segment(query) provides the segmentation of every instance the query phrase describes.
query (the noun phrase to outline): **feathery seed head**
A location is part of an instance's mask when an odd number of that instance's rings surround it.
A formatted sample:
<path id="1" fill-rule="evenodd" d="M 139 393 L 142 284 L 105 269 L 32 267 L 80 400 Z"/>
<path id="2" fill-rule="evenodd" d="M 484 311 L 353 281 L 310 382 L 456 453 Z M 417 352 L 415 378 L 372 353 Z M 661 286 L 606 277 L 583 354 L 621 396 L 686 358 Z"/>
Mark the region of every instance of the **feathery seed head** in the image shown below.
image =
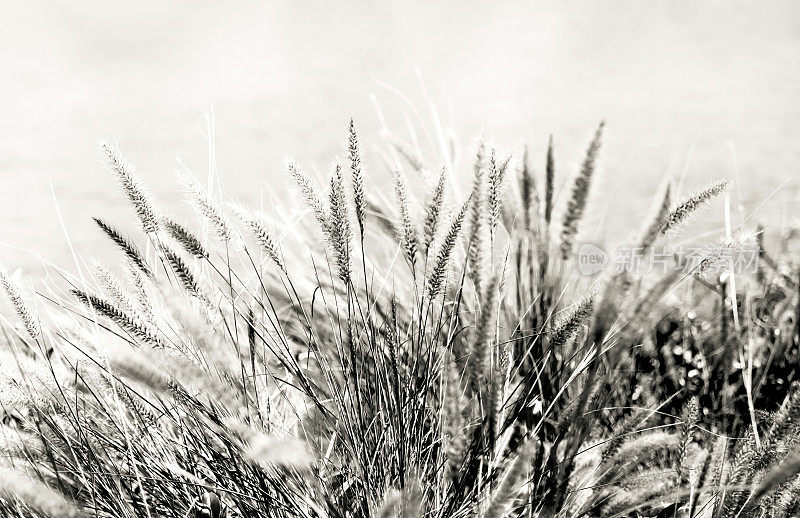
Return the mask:
<path id="1" fill-rule="evenodd" d="M 597 129 L 586 153 L 583 163 L 574 183 L 571 197 L 569 201 L 563 218 L 561 236 L 561 244 L 562 258 L 566 260 L 570 255 L 578 228 L 579 223 L 584 214 L 592 178 L 595 168 L 595 164 L 600 145 L 605 122 L 601 122 Z"/>
<path id="2" fill-rule="evenodd" d="M 430 299 L 434 299 L 438 294 L 445 281 L 446 275 L 453 249 L 458 239 L 462 224 L 470 204 L 471 200 L 467 199 L 453 219 L 449 229 L 440 247 L 428 280 L 428 291 Z"/>
<path id="3" fill-rule="evenodd" d="M 341 168 L 338 164 L 334 164 L 332 168 L 330 196 L 330 220 L 329 237 L 336 259 L 340 277 L 345 285 L 349 284 L 351 276 L 351 257 L 352 237 L 346 196 Z"/>
<path id="4" fill-rule="evenodd" d="M 115 322 L 118 326 L 134 336 L 151 345 L 158 346 L 164 346 L 163 341 L 142 317 L 134 313 L 130 313 L 110 302 L 100 297 L 74 288 L 71 292 L 76 298 L 88 307 L 92 308 L 100 314 Z"/>
<path id="5" fill-rule="evenodd" d="M 549 225 L 551 221 L 553 204 L 555 175 L 554 150 L 553 136 L 551 134 L 549 138 L 545 167 L 545 201 L 544 216 L 546 224 Z"/>
<path id="6" fill-rule="evenodd" d="M 139 311 L 146 323 L 152 323 L 154 319 L 153 305 L 151 299 L 151 288 L 148 283 L 148 279 L 144 275 L 138 268 L 131 266 L 130 270 L 135 296 Z"/>
<path id="7" fill-rule="evenodd" d="M 290 174 L 297 186 L 304 201 L 313 212 L 324 234 L 327 234 L 329 229 L 329 217 L 310 179 L 297 162 L 287 159 L 287 168 Z"/>
<path id="8" fill-rule="evenodd" d="M 27 304 L 24 300 L 16 283 L 13 281 L 4 267 L 0 266 L 0 283 L 5 291 L 14 309 L 22 321 L 30 337 L 35 340 L 41 333 L 41 329 L 38 318 L 29 308 Z"/>
<path id="9" fill-rule="evenodd" d="M 474 388 L 480 388 L 486 380 L 489 366 L 490 352 L 493 346 L 496 326 L 495 317 L 497 309 L 497 301 L 499 297 L 498 288 L 499 278 L 495 274 L 488 283 L 482 296 L 480 314 L 475 331 L 473 346 L 468 367 L 468 376 Z"/>
<path id="10" fill-rule="evenodd" d="M 134 312 L 135 310 L 127 294 L 127 290 L 117 276 L 108 268 L 101 264 L 96 264 L 96 277 L 111 299 L 123 309 L 129 312 Z"/>
<path id="11" fill-rule="evenodd" d="M 169 218 L 164 218 L 162 221 L 164 226 L 171 236 L 182 245 L 187 252 L 200 259 L 207 258 L 209 254 L 200 240 L 194 234 L 181 224 Z"/>
<path id="12" fill-rule="evenodd" d="M 363 240 L 366 208 L 365 200 L 363 170 L 362 171 L 363 156 L 359 144 L 353 119 L 351 117 L 350 121 L 348 135 L 348 155 L 350 163 L 353 186 L 354 207 L 357 221 L 359 225 L 360 233 Z"/>
<path id="13" fill-rule="evenodd" d="M 427 254 L 438 230 L 438 225 L 444 199 L 445 180 L 447 174 L 445 168 L 442 169 L 436 184 L 426 203 L 424 220 L 423 225 L 423 242 L 425 253 Z"/>
<path id="14" fill-rule="evenodd" d="M 125 255 L 136 268 L 147 276 L 152 278 L 153 274 L 146 262 L 144 257 L 134 243 L 124 236 L 116 229 L 104 221 L 98 218 L 92 218 L 100 229 L 122 250 Z"/>
<path id="15" fill-rule="evenodd" d="M 413 272 L 415 271 L 416 259 L 419 243 L 418 231 L 411 214 L 410 203 L 409 197 L 405 183 L 399 170 L 395 169 L 394 174 L 395 192 L 400 218 L 396 225 L 396 229 L 401 246 Z"/>
<path id="16" fill-rule="evenodd" d="M 662 201 L 652 221 L 642 237 L 640 243 L 641 248 L 646 249 L 653 245 L 660 234 L 662 229 L 666 223 L 670 211 L 671 201 L 671 188 L 669 183 L 667 183 L 664 192 Z"/>
<path id="17" fill-rule="evenodd" d="M 116 175 L 124 192 L 131 202 L 146 232 L 155 234 L 159 228 L 159 219 L 153 202 L 139 175 L 135 173 L 134 168 L 126 162 L 119 152 L 118 148 L 105 142 L 101 142 L 101 149 L 106 160 L 108 168 Z"/>
<path id="18" fill-rule="evenodd" d="M 522 164 L 520 175 L 520 194 L 522 205 L 525 229 L 530 231 L 531 227 L 531 211 L 534 206 L 538 206 L 539 202 L 535 179 L 530 167 L 528 146 L 525 146 L 523 151 Z"/>
<path id="19" fill-rule="evenodd" d="M 493 233 L 499 220 L 501 204 L 503 181 L 511 156 L 507 157 L 503 162 L 498 163 L 496 157 L 496 152 L 492 148 L 489 161 L 487 202 L 489 209 L 489 226 L 492 233 Z"/>
<path id="20" fill-rule="evenodd" d="M 182 257 L 173 250 L 162 244 L 161 250 L 181 284 L 190 294 L 202 299 L 203 297 L 199 282 L 189 266 L 185 262 Z"/>
<path id="21" fill-rule="evenodd" d="M 727 180 L 719 180 L 697 191 L 682 201 L 671 210 L 661 228 L 661 234 L 665 234 L 673 232 L 693 214 L 698 209 L 706 205 L 713 199 L 726 190 L 731 182 Z"/>
<path id="22" fill-rule="evenodd" d="M 277 267 L 286 274 L 287 272 L 283 259 L 281 255 L 279 246 L 277 241 L 262 222 L 244 206 L 239 205 L 231 206 L 232 210 L 250 230 L 261 246 L 264 251 Z"/>
<path id="23" fill-rule="evenodd" d="M 195 207 L 207 220 L 215 231 L 223 241 L 227 242 L 231 240 L 233 236 L 231 227 L 224 213 L 224 210 L 210 196 L 195 178 L 187 172 L 178 170 L 177 174 L 185 186 L 188 199 Z"/>
<path id="24" fill-rule="evenodd" d="M 567 316 L 563 317 L 560 322 L 555 325 L 550 340 L 550 345 L 553 349 L 561 347 L 568 343 L 578 331 L 581 325 L 589 319 L 594 309 L 595 295 L 590 294 L 578 302 L 572 307 Z"/>
<path id="25" fill-rule="evenodd" d="M 470 197 L 472 201 L 470 210 L 468 243 L 467 248 L 467 257 L 469 268 L 469 274 L 477 291 L 480 293 L 482 286 L 482 280 L 485 242 L 483 229 L 487 220 L 486 210 L 487 206 L 484 194 L 485 189 L 484 172 L 485 146 L 482 140 L 478 148 L 474 168 L 473 189 Z"/>
<path id="26" fill-rule="evenodd" d="M 125 346 L 109 348 L 105 351 L 107 355 L 112 370 L 122 377 L 135 382 L 154 392 L 165 394 L 170 393 L 176 386 L 175 378 L 169 371 L 175 367 L 175 362 L 163 354 L 156 354 L 154 349 L 135 349 Z"/>

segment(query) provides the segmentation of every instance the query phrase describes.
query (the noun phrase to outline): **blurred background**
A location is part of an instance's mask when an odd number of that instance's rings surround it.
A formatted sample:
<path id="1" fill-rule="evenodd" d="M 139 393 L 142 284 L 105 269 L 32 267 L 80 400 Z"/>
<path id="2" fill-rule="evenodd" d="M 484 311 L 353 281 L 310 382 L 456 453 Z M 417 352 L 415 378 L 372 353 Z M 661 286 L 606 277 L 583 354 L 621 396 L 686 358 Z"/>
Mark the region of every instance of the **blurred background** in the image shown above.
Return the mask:
<path id="1" fill-rule="evenodd" d="M 388 125 L 407 138 L 406 119 L 418 122 L 410 106 L 383 83 L 400 90 L 431 123 L 414 70 L 418 68 L 444 124 L 456 130 L 464 155 L 481 131 L 502 147 L 529 143 L 540 172 L 548 134 L 554 133 L 560 179 L 574 172 L 598 120 L 607 119 L 608 130 L 592 202 L 601 237 L 615 239 L 639 225 L 663 177 L 683 178 L 683 193 L 718 177 L 740 178 L 731 201 L 746 216 L 783 185 L 753 218 L 777 229 L 795 222 L 800 154 L 800 9 L 795 1 L 618 1 L 378 2 L 137 1 L 128 3 L 56 0 L 2 1 L 0 25 L 0 257 L 9 269 L 21 267 L 34 274 L 41 266 L 34 252 L 71 269 L 72 260 L 56 206 L 73 244 L 84 254 L 102 257 L 111 250 L 89 218 L 102 215 L 117 224 L 131 220 L 118 189 L 103 168 L 97 145 L 100 137 L 116 142 L 162 201 L 179 213 L 183 204 L 175 192 L 176 156 L 202 178 L 209 165 L 204 115 L 214 107 L 217 159 L 223 194 L 259 205 L 286 182 L 280 159 L 288 155 L 325 169 L 333 155 L 342 151 L 348 117 L 355 117 L 368 150 L 379 144 L 380 121 L 369 95 L 374 94 Z M 695 233 L 719 227 L 723 216 L 717 204 Z M 374 171 L 382 167 L 374 155 L 367 156 Z"/>

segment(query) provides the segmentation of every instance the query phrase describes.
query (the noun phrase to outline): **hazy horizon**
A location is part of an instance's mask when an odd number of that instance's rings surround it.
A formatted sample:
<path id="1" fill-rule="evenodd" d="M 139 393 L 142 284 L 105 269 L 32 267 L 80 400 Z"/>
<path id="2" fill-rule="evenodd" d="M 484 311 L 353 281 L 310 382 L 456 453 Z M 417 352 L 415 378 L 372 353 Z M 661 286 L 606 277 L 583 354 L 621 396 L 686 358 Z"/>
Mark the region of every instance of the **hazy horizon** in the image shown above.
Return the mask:
<path id="1" fill-rule="evenodd" d="M 175 193 L 176 155 L 200 175 L 207 169 L 207 143 L 202 133 L 204 113 L 214 107 L 218 167 L 224 194 L 258 205 L 261 193 L 285 180 L 279 164 L 287 154 L 323 168 L 342 147 L 348 118 L 355 116 L 368 149 L 379 144 L 380 121 L 369 96 L 375 94 L 390 127 L 406 138 L 406 118 L 418 123 L 408 104 L 377 81 L 392 85 L 409 97 L 430 124 L 414 70 L 419 69 L 445 123 L 459 133 L 462 151 L 481 132 L 508 149 L 528 142 L 539 169 L 548 134 L 555 134 L 560 179 L 572 174 L 599 119 L 609 123 L 593 202 L 610 240 L 639 222 L 664 175 L 685 176 L 684 191 L 718 177 L 741 178 L 731 198 L 752 211 L 794 172 L 800 157 L 800 13 L 793 2 L 507 2 L 413 3 L 350 2 L 332 7 L 323 3 L 157 2 L 151 0 L 112 8 L 100 1 L 3 3 L 7 14 L 0 23 L 0 63 L 5 77 L 0 98 L 0 170 L 5 196 L 0 209 L 0 259 L 7 267 L 38 271 L 36 258 L 13 247 L 31 248 L 61 266 L 73 267 L 53 199 L 53 192 L 74 246 L 94 256 L 114 253 L 93 226 L 91 215 L 125 223 L 130 218 L 116 186 L 103 168 L 96 146 L 102 137 L 116 142 L 163 202 L 177 212 L 184 204 Z M 753 219 L 776 226 L 793 221 L 784 212 L 797 200 L 798 180 L 792 177 Z M 368 156 L 372 170 L 382 169 L 377 158 Z M 721 214 L 709 216 L 719 225 Z"/>

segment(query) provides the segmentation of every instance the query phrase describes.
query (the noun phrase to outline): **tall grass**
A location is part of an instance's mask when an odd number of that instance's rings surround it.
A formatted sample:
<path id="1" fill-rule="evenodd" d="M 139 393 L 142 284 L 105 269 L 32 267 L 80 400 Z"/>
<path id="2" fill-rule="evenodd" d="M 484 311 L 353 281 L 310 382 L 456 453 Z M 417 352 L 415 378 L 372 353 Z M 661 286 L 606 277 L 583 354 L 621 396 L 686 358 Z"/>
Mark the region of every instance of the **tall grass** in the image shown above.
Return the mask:
<path id="1" fill-rule="evenodd" d="M 117 150 L 103 145 L 109 164 L 139 218 L 142 234 L 130 238 L 97 217 L 95 222 L 121 253 L 118 267 L 64 275 L 63 285 L 30 295 L 6 272 L 0 278 L 16 313 L 4 320 L 5 349 L 0 400 L 3 409 L 0 509 L 4 516 L 182 517 L 517 516 L 796 516 L 800 393 L 794 386 L 799 331 L 797 277 L 771 259 L 754 279 L 713 279 L 691 273 L 652 279 L 634 272 L 602 274 L 595 280 L 578 277 L 573 248 L 587 204 L 603 124 L 594 135 L 558 228 L 552 225 L 557 171 L 551 137 L 539 180 L 532 158 L 503 154 L 482 142 L 466 171 L 474 186 L 462 200 L 448 188 L 445 168 L 426 193 L 396 165 L 390 194 L 373 187 L 354 122 L 347 127 L 346 167 L 334 161 L 325 191 L 293 160 L 286 165 L 308 217 L 287 232 L 276 220 L 209 195 L 191 175 L 183 174 L 187 196 L 198 210 L 198 225 L 186 225 L 169 218 Z M 725 189 L 719 182 L 673 205 L 669 188 L 654 205 L 653 219 L 635 239 L 647 250 Z M 427 174 L 417 152 L 404 151 L 416 174 Z"/>

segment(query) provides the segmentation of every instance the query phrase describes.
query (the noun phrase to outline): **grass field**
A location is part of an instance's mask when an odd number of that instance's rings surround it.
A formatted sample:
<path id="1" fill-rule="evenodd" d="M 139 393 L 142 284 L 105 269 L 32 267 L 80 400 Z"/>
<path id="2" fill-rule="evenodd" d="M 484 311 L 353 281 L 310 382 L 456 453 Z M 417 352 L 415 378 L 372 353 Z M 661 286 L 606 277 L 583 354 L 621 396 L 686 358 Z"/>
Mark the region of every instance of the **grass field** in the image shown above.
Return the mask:
<path id="1" fill-rule="evenodd" d="M 513 152 L 482 140 L 458 150 L 443 131 L 435 131 L 440 153 L 421 154 L 415 145 L 391 135 L 378 163 L 367 162 L 353 121 L 341 128 L 346 144 L 325 174 L 314 174 L 292 159 L 284 164 L 294 194 L 263 213 L 218 196 L 214 173 L 201 180 L 185 169 L 178 174 L 182 195 L 196 207 L 196 219 L 175 219 L 113 144 L 100 145 L 107 168 L 134 210 L 137 232 L 122 232 L 101 213 L 93 222 L 117 258 L 110 264 L 93 264 L 78 257 L 71 271 L 50 264 L 45 285 L 34 294 L 10 271 L 0 274 L 12 311 L 3 316 L 1 509 L 3 516 L 192 517 L 306 517 L 797 516 L 800 511 L 800 392 L 796 385 L 800 331 L 797 265 L 790 254 L 791 235 L 766 251 L 756 221 L 747 219 L 708 239 L 705 255 L 691 268 L 652 273 L 607 269 L 593 276 L 578 273 L 584 222 L 598 211 L 590 195 L 602 149 L 604 125 L 596 127 L 575 170 L 556 161 L 557 142 L 532 143 Z M 692 223 L 708 216 L 708 206 L 730 213 L 730 182 L 722 179 L 680 198 L 665 184 L 649 204 L 649 218 L 631 226 L 629 239 L 641 254 L 668 246 Z M 718 266 L 719 249 L 754 246 L 760 259 L 752 273 Z"/>

